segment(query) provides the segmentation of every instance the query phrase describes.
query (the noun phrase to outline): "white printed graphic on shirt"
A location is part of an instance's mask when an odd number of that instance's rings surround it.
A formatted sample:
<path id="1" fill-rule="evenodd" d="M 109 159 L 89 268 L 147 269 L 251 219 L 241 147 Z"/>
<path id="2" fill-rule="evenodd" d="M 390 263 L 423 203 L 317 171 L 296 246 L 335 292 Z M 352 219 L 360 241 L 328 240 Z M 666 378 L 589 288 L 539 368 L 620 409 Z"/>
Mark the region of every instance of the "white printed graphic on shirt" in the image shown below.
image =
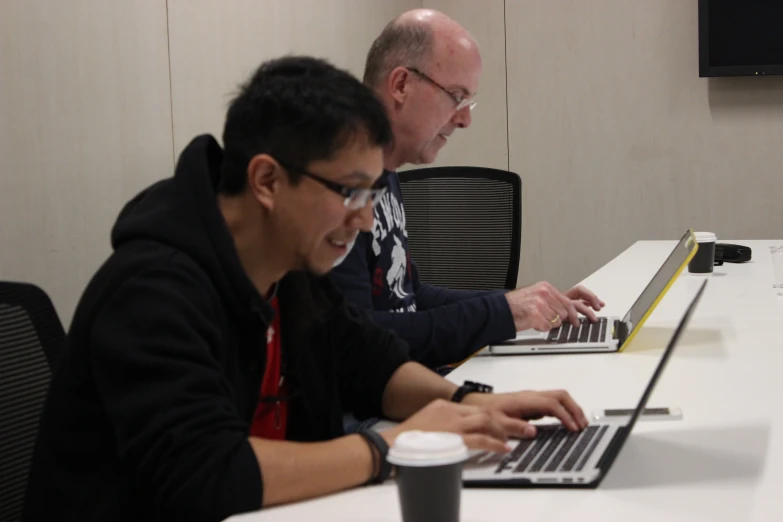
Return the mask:
<path id="1" fill-rule="evenodd" d="M 411 300 L 411 289 L 408 271 L 409 258 L 405 245 L 408 235 L 406 228 L 406 221 L 403 204 L 394 190 L 390 190 L 383 194 L 374 209 L 374 216 L 371 247 L 376 260 L 375 265 L 376 271 L 373 275 L 373 287 L 374 295 L 381 296 L 383 300 Z M 416 311 L 416 302 L 411 302 L 402 307 L 389 310 L 395 312 L 411 312 Z"/>
<path id="2" fill-rule="evenodd" d="M 387 234 L 395 229 L 399 229 L 402 233 L 404 237 L 408 238 L 406 227 L 405 215 L 402 206 L 392 192 L 386 192 L 379 201 L 374 210 L 373 236 L 372 247 L 375 256 L 379 256 L 381 252 L 381 248 L 380 244 L 386 238 Z"/>
<path id="3" fill-rule="evenodd" d="M 395 244 L 392 250 L 391 257 L 391 265 L 386 276 L 387 282 L 393 294 L 399 298 L 404 298 L 409 294 L 404 291 L 404 284 L 406 273 L 407 259 L 405 251 L 399 238 L 395 234 L 393 237 Z"/>

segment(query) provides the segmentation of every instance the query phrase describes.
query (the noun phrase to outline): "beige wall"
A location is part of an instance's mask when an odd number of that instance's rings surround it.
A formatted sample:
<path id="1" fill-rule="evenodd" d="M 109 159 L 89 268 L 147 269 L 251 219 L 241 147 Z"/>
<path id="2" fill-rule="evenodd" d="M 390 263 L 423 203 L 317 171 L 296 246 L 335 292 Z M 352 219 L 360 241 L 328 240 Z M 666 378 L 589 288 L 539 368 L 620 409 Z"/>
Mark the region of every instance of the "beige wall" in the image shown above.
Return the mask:
<path id="1" fill-rule="evenodd" d="M 33 281 L 49 292 L 66 327 L 81 291 L 110 250 L 109 231 L 122 203 L 151 181 L 168 174 L 173 166 L 165 1 L 74 0 L 56 3 L 48 0 L 3 0 L 0 4 L 0 198 L 0 279 Z"/>
<path id="2" fill-rule="evenodd" d="M 686 227 L 714 230 L 721 238 L 783 237 L 783 208 L 776 199 L 783 191 L 783 77 L 703 79 L 698 77 L 697 0 L 506 0 L 505 11 L 507 77 L 485 76 L 481 91 L 500 92 L 500 83 L 507 80 L 510 169 L 522 175 L 524 188 L 523 231 L 520 284 L 547 279 L 565 288 L 598 268 L 637 239 L 677 238 Z M 475 20 L 472 1 L 442 0 L 437 5 L 458 19 Z M 497 137 L 471 128 L 462 134 L 478 148 L 497 148 Z M 496 95 L 478 106 L 476 117 L 492 103 L 494 113 L 507 102 Z M 499 34 L 505 29 L 496 19 L 496 7 L 491 3 L 488 16 L 495 25 L 484 33 Z M 470 162 L 468 150 L 453 153 L 459 162 Z M 486 61 L 496 60 L 485 53 L 500 53 L 499 46 L 484 50 Z"/>
<path id="3" fill-rule="evenodd" d="M 325 58 L 361 77 L 367 52 L 373 40 L 390 20 L 405 10 L 422 6 L 419 0 L 232 0 L 169 0 L 172 90 L 175 149 L 178 154 L 197 133 L 210 132 L 220 139 L 225 111 L 235 88 L 264 60 L 291 53 L 303 53 Z"/>
<path id="4" fill-rule="evenodd" d="M 404 10 L 422 5 L 420 0 L 241 0 L 70 0 L 66 3 L 47 0 L 3 0 L 0 4 L 0 250 L 0 279 L 33 281 L 50 293 L 66 328 L 85 284 L 110 252 L 109 231 L 122 204 L 150 182 L 171 175 L 175 157 L 193 136 L 207 131 L 220 136 L 223 115 L 232 91 L 263 60 L 290 52 L 316 54 L 360 74 L 369 45 L 385 23 Z"/>

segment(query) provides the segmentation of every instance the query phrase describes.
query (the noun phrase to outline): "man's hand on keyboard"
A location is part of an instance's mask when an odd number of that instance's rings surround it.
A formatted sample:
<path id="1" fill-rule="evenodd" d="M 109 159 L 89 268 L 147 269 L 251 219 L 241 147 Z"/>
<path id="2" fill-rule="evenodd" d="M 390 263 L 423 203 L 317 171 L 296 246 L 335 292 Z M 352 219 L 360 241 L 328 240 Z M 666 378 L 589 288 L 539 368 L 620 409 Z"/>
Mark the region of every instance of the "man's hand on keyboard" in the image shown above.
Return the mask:
<path id="1" fill-rule="evenodd" d="M 535 429 L 518 416 L 510 417 L 497 408 L 492 409 L 475 405 L 463 404 L 439 399 L 430 403 L 402 423 L 391 429 L 380 432 L 391 445 L 399 433 L 411 430 L 451 432 L 461 435 L 467 447 L 471 449 L 503 453 L 510 451 L 506 443 L 509 436 L 530 438 L 535 435 Z"/>
<path id="2" fill-rule="evenodd" d="M 588 421 L 582 410 L 565 390 L 552 390 L 539 392 L 529 391 L 495 394 L 471 393 L 465 396 L 463 403 L 468 404 L 475 404 L 491 410 L 499 411 L 510 418 L 531 420 L 549 416 L 558 418 L 564 426 L 573 431 L 581 430 L 587 427 Z"/>
<path id="3" fill-rule="evenodd" d="M 572 301 L 579 312 L 587 316 L 587 312 L 590 312 L 591 307 L 594 311 L 599 311 L 604 308 L 605 303 L 601 300 L 592 292 L 586 288 L 580 285 L 578 285 L 565 292 L 566 297 L 572 300 Z"/>
<path id="4" fill-rule="evenodd" d="M 582 287 L 576 287 L 563 294 L 548 282 L 540 282 L 531 286 L 514 290 L 505 294 L 515 323 L 515 327 L 517 331 L 532 329 L 543 332 L 559 327 L 563 322 L 569 322 L 575 326 L 579 326 L 579 312 L 593 322 L 597 320 L 591 309 L 593 304 L 602 306 L 601 301 L 593 294 Z"/>
<path id="5" fill-rule="evenodd" d="M 536 435 L 535 426 L 522 419 L 535 419 L 547 416 L 557 417 L 567 429 L 577 431 L 587 427 L 588 422 L 582 410 L 575 402 L 568 393 L 562 390 L 540 392 L 530 391 L 496 394 L 468 393 L 460 404 L 440 399 L 433 401 L 403 422 L 395 427 L 380 433 L 391 445 L 399 433 L 411 430 L 453 432 L 461 435 L 467 447 L 471 449 L 503 453 L 510 451 L 506 443 L 509 437 L 530 439 Z"/>

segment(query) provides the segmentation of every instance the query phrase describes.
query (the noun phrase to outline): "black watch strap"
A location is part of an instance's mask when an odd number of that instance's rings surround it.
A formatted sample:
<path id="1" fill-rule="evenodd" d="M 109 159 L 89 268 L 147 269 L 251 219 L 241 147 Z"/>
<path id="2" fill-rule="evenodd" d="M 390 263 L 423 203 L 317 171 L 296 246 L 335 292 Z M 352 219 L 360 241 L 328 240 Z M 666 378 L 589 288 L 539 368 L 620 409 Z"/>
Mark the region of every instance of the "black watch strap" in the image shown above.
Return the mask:
<path id="1" fill-rule="evenodd" d="M 389 446 L 379 433 L 371 429 L 362 429 L 357 432 L 367 443 L 371 451 L 373 459 L 373 476 L 370 481 L 373 483 L 384 483 L 390 476 L 393 469 L 392 464 L 388 462 L 387 458 L 389 450 Z"/>
<path id="2" fill-rule="evenodd" d="M 463 385 L 459 387 L 452 397 L 450 401 L 460 403 L 468 393 L 493 393 L 493 387 L 489 385 L 484 384 L 471 381 L 465 381 Z"/>

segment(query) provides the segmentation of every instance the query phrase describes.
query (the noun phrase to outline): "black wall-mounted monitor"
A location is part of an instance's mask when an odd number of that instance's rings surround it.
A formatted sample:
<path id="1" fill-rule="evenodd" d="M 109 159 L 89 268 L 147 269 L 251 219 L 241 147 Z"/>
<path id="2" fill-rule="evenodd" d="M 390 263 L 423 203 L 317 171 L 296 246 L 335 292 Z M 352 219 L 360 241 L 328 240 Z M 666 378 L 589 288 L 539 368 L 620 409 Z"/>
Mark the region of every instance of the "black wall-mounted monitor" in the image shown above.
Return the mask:
<path id="1" fill-rule="evenodd" d="M 699 0 L 699 73 L 700 77 L 783 75 L 783 0 Z"/>

